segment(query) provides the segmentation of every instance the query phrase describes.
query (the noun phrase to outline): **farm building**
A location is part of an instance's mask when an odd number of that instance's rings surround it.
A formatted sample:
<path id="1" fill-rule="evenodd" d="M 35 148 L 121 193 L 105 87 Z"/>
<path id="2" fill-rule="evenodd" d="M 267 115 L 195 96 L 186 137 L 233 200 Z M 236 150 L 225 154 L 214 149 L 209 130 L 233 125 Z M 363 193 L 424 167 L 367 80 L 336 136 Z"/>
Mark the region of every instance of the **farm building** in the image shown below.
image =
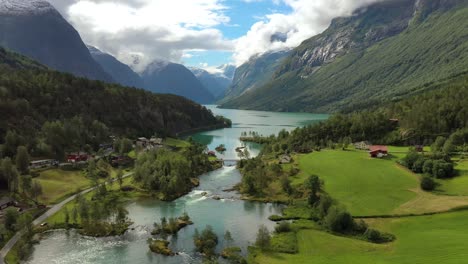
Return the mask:
<path id="1" fill-rule="evenodd" d="M 372 145 L 371 142 L 367 141 L 360 141 L 362 142 L 358 142 L 354 143 L 354 147 L 357 149 L 362 150 L 369 150 L 369 147 Z"/>
<path id="2" fill-rule="evenodd" d="M 288 164 L 292 162 L 292 159 L 290 155 L 285 154 L 281 156 L 280 156 L 279 160 L 280 164 Z"/>
<path id="3" fill-rule="evenodd" d="M 75 153 L 71 153 L 67 155 L 67 162 L 71 163 L 84 162 L 88 161 L 91 157 L 90 155 L 84 152 L 79 152 Z"/>
<path id="4" fill-rule="evenodd" d="M 48 159 L 44 160 L 39 160 L 31 161 L 28 168 L 33 169 L 48 168 L 54 166 L 58 166 L 59 162 L 56 160 L 51 159 Z"/>
<path id="5" fill-rule="evenodd" d="M 162 138 L 157 138 L 153 137 L 150 139 L 144 138 L 146 137 L 140 137 L 135 141 L 135 145 L 144 149 L 150 150 L 148 149 L 158 148 L 162 146 L 163 140 Z"/>
<path id="6" fill-rule="evenodd" d="M 373 145 L 369 147 L 369 153 L 371 157 L 376 158 L 380 158 L 388 155 L 388 150 L 387 146 L 377 145 Z"/>

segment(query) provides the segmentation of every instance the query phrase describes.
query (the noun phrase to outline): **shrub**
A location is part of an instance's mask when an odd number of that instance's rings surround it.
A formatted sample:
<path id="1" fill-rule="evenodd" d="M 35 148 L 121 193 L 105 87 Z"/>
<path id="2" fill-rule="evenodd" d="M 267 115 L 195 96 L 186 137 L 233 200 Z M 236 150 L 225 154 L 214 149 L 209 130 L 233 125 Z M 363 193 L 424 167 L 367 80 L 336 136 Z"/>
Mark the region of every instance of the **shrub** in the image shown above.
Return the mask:
<path id="1" fill-rule="evenodd" d="M 334 232 L 341 233 L 345 233 L 352 230 L 355 224 L 353 219 L 350 213 L 343 209 L 339 208 L 335 206 L 331 206 L 329 210 L 327 215 L 324 219 L 324 223 L 326 227 L 330 230 Z"/>
<path id="2" fill-rule="evenodd" d="M 380 241 L 381 237 L 380 231 L 373 229 L 371 229 L 370 228 L 366 230 L 364 234 L 365 238 L 370 241 L 375 243 Z"/>
<path id="3" fill-rule="evenodd" d="M 277 233 L 282 233 L 289 232 L 291 231 L 291 227 L 289 222 L 285 221 L 280 222 L 277 226 L 276 224 L 275 231 Z"/>
<path id="4" fill-rule="evenodd" d="M 432 177 L 427 176 L 423 176 L 423 177 L 420 184 L 421 188 L 422 189 L 426 191 L 431 191 L 435 189 L 436 185 L 436 184 Z"/>
<path id="5" fill-rule="evenodd" d="M 263 250 L 267 249 L 270 247 L 271 237 L 269 232 L 265 225 L 261 225 L 258 231 L 255 244 L 258 247 Z"/>

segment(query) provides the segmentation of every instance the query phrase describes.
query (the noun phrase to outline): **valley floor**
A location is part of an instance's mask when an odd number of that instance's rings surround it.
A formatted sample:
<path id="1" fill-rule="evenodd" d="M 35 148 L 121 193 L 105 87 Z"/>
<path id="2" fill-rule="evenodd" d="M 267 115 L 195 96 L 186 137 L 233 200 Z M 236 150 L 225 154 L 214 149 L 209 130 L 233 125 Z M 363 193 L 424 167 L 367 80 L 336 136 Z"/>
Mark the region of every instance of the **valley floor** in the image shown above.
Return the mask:
<path id="1" fill-rule="evenodd" d="M 362 240 L 331 234 L 316 226 L 310 220 L 306 220 L 308 213 L 304 203 L 298 202 L 284 211 L 284 216 L 302 218 L 294 224 L 297 231 L 293 234 L 297 237 L 288 239 L 286 243 L 297 243 L 298 254 L 278 253 L 286 251 L 273 248 L 269 251 L 263 252 L 254 250 L 250 257 L 253 263 L 367 263 L 422 263 L 465 263 L 468 256 L 466 249 L 468 237 L 468 209 L 468 191 L 468 159 L 455 159 L 458 176 L 448 180 L 438 180 L 439 185 L 435 192 L 425 192 L 419 188 L 419 176 L 396 163 L 401 156 L 398 152 L 384 159 L 371 159 L 366 152 L 354 150 L 324 150 L 319 152 L 296 156 L 295 166 L 299 167 L 301 172 L 293 178 L 292 184 L 299 187 L 309 175 L 318 175 L 324 182 L 324 190 L 343 205 L 356 217 L 362 216 L 369 226 L 382 232 L 387 232 L 396 236 L 396 241 L 385 244 L 374 244 Z M 272 241 L 280 239 L 276 233 Z"/>

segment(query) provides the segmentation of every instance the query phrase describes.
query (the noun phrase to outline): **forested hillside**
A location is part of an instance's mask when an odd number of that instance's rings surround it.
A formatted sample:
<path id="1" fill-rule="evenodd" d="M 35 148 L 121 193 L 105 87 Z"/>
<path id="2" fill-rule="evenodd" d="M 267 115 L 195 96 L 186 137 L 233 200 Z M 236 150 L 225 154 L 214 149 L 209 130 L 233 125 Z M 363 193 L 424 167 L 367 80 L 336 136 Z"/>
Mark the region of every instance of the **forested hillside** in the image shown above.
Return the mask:
<path id="1" fill-rule="evenodd" d="M 389 104 L 369 110 L 357 112 L 350 114 L 336 114 L 326 121 L 319 124 L 295 130 L 289 137 L 284 137 L 287 142 L 287 146 L 293 151 L 306 152 L 325 146 L 330 142 L 340 143 L 347 137 L 349 142 L 355 142 L 367 139 L 376 144 L 422 144 L 429 145 L 439 136 L 447 138 L 458 131 L 458 135 L 466 135 L 459 139 L 458 145 L 468 147 L 468 75 L 465 75 L 437 84 L 428 87 L 429 91 L 419 95 L 413 96 L 399 102 Z"/>
<path id="2" fill-rule="evenodd" d="M 330 27 L 323 33 L 306 41 L 293 51 L 292 55 L 288 58 L 275 78 L 269 83 L 253 92 L 248 93 L 222 106 L 235 108 L 289 111 L 328 112 L 344 111 L 348 112 L 381 104 L 389 101 L 402 99 L 413 93 L 420 93 L 434 82 L 455 76 L 465 71 L 468 66 L 468 13 L 467 2 L 458 0 L 432 1 L 398 0 L 400 1 L 385 1 L 357 11 L 352 17 L 335 19 Z"/>
<path id="3" fill-rule="evenodd" d="M 51 151 L 55 148 L 74 150 L 88 144 L 96 148 L 98 144 L 108 140 L 109 135 L 132 137 L 141 136 L 150 136 L 155 134 L 168 135 L 183 131 L 208 126 L 223 125 L 223 121 L 219 120 L 207 109 L 187 99 L 173 95 L 157 95 L 140 89 L 130 88 L 75 77 L 69 74 L 61 73 L 49 70 L 26 58 L 0 48 L 0 113 L 2 117 L 0 121 L 0 139 L 5 148 L 15 151 L 17 145 L 27 145 L 33 155 Z"/>

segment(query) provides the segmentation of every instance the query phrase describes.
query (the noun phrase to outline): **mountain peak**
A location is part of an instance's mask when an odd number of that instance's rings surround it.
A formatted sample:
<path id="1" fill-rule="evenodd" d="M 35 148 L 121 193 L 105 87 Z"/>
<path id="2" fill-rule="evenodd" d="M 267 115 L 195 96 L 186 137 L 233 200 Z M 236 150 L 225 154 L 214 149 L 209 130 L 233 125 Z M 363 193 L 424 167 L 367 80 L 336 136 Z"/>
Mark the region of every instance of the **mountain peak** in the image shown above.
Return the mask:
<path id="1" fill-rule="evenodd" d="M 57 12 L 53 6 L 49 2 L 41 0 L 0 0 L 0 15 L 23 15 L 38 14 L 42 14 L 50 12 Z"/>

